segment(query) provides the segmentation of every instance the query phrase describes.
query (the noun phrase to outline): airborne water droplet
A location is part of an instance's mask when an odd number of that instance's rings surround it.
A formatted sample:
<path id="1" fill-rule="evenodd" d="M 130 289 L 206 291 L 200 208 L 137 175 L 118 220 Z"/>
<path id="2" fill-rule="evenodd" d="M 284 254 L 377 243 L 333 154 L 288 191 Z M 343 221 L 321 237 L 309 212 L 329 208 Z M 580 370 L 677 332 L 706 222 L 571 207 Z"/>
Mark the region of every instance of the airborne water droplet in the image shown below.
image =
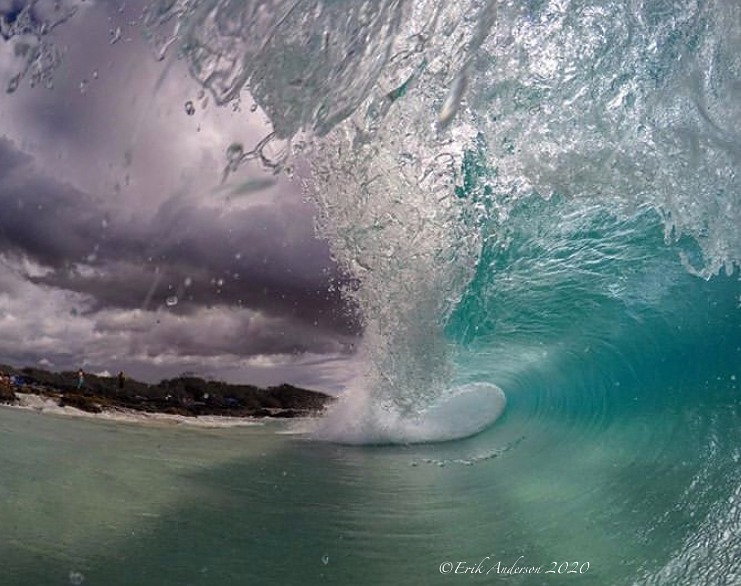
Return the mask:
<path id="1" fill-rule="evenodd" d="M 438 115 L 438 124 L 439 128 L 444 129 L 450 124 L 456 115 L 459 109 L 461 101 L 465 93 L 467 84 L 467 75 L 465 71 L 461 71 L 455 78 L 444 103 Z"/>
<path id="2" fill-rule="evenodd" d="M 194 115 L 195 111 L 195 107 L 192 101 L 188 100 L 185 104 L 185 111 L 188 116 L 190 116 Z"/>
<path id="3" fill-rule="evenodd" d="M 9 81 L 6 87 L 6 92 L 10 94 L 14 92 L 18 89 L 22 75 L 23 74 L 19 73 L 12 77 Z"/>
<path id="4" fill-rule="evenodd" d="M 244 158 L 244 153 L 242 145 L 236 142 L 229 145 L 226 151 L 227 164 L 224 170 L 222 181 L 223 183 L 228 178 L 229 174 L 236 171 Z"/>
<path id="5" fill-rule="evenodd" d="M 121 38 L 122 34 L 121 27 L 116 27 L 115 31 L 113 29 L 109 31 L 111 37 L 110 44 L 113 45 L 118 42 Z"/>
<path id="6" fill-rule="evenodd" d="M 322 557 L 322 562 L 324 565 L 328 565 L 329 561 L 329 556 L 328 554 L 324 554 Z"/>
<path id="7" fill-rule="evenodd" d="M 84 581 L 84 576 L 82 573 L 75 571 L 69 571 L 69 580 L 70 584 L 77 586 L 81 585 Z"/>
<path id="8" fill-rule="evenodd" d="M 237 143 L 233 143 L 229 145 L 226 151 L 226 155 L 227 159 L 230 163 L 237 163 L 241 160 L 243 153 L 243 148 L 241 144 Z"/>

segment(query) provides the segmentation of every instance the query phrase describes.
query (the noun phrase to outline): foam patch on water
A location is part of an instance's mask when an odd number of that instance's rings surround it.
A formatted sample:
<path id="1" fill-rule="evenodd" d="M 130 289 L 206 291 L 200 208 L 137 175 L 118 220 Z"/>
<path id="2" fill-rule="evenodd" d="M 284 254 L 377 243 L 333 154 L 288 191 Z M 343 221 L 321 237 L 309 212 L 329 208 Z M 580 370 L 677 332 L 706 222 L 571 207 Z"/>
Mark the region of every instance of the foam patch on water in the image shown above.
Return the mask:
<path id="1" fill-rule="evenodd" d="M 475 435 L 493 424 L 505 408 L 506 398 L 502 390 L 493 384 L 478 382 L 453 388 L 430 406 L 411 416 L 403 416 L 395 412 L 382 409 L 373 403 L 367 395 L 354 395 L 348 392 L 324 418 L 312 425 L 313 429 L 304 429 L 312 439 L 347 444 L 402 444 L 439 442 L 459 439 Z"/>

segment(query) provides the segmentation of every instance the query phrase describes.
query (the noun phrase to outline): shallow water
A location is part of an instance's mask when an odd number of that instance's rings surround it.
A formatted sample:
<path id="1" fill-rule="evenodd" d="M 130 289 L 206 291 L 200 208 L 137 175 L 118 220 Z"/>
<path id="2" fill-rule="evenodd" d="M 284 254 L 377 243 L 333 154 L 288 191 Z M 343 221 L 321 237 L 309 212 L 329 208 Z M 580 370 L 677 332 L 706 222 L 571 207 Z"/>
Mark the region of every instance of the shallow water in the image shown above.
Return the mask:
<path id="1" fill-rule="evenodd" d="M 527 400 L 513 401 L 501 423 L 475 438 L 442 444 L 388 447 L 351 447 L 308 441 L 290 433 L 286 423 L 270 423 L 260 427 L 213 430 L 91 421 L 6 409 L 0 410 L 3 449 L 0 468 L 3 575 L 6 584 L 72 583 L 82 574 L 86 583 L 161 585 L 176 584 L 447 584 L 463 577 L 440 573 L 443 562 L 484 567 L 542 566 L 543 571 L 578 561 L 585 574 L 509 575 L 503 578 L 468 576 L 482 583 L 549 584 L 737 584 L 732 563 L 724 567 L 721 555 L 732 556 L 738 546 L 739 498 L 738 407 L 733 386 L 717 380 L 709 385 L 687 380 L 675 394 L 651 400 L 630 400 L 620 414 L 608 413 L 585 429 L 578 429 L 557 404 L 547 408 Z"/>

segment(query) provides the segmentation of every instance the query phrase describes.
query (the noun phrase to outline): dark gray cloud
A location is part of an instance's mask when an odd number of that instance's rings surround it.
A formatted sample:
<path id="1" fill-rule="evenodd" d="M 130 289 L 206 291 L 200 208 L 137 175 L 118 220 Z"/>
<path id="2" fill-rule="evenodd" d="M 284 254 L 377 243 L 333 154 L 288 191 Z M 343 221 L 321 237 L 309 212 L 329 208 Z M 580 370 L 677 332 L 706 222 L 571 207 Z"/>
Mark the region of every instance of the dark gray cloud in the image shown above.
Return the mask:
<path id="1" fill-rule="evenodd" d="M 30 256 L 44 265 L 57 266 L 82 258 L 88 245 L 83 233 L 78 228 L 92 221 L 91 199 L 68 185 L 58 184 L 37 173 L 33 166 L 31 157 L 18 151 L 9 140 L 0 138 L 0 205 L 3 211 L 0 217 L 0 249 Z"/>
<path id="2" fill-rule="evenodd" d="M 315 238 L 307 219 L 308 205 L 295 197 L 279 206 L 261 203 L 244 208 L 229 209 L 187 196 L 174 196 L 163 201 L 153 215 L 141 214 L 48 178 L 7 139 L 0 139 L 0 254 L 5 269 L 0 280 L 0 291 L 9 297 L 0 306 L 5 322 L 1 322 L 6 344 L 0 344 L 0 358 L 26 364 L 40 362 L 64 369 L 83 362 L 104 369 L 113 361 L 152 379 L 190 369 L 219 376 L 230 370 L 232 380 L 240 380 L 233 363 L 256 358 L 264 371 L 274 356 L 273 379 L 264 372 L 258 377 L 248 363 L 242 370 L 243 379 L 278 382 L 290 372 L 281 356 L 292 357 L 294 383 L 334 384 L 294 365 L 304 355 L 335 357 L 349 352 L 358 329 L 357 321 L 332 285 L 342 280 L 325 244 Z"/>
<path id="3" fill-rule="evenodd" d="M 331 259 L 327 245 L 313 235 L 312 208 L 289 181 L 246 168 L 232 176 L 233 185 L 249 185 L 244 194 L 231 197 L 229 185 L 220 187 L 226 146 L 237 140 L 249 148 L 270 130 L 260 118 L 209 106 L 177 61 L 171 62 L 166 76 L 134 25 L 140 5 L 88 4 L 50 36 L 64 49 L 63 62 L 54 77 L 54 89 L 20 87 L 14 94 L 0 95 L 0 328 L 0 361 L 52 364 L 54 368 L 73 368 L 81 363 L 98 370 L 123 367 L 151 380 L 189 370 L 262 384 L 283 381 L 332 387 L 344 378 L 342 363 L 359 333 L 358 318 L 337 293 L 344 276 Z M 11 44 L 0 40 L 0 73 L 12 74 L 15 61 L 8 56 Z M 197 113 L 188 116 L 182 104 L 193 99 Z M 111 31 L 121 26 L 121 41 L 111 45 Z"/>
<path id="4" fill-rule="evenodd" d="M 169 301 L 171 312 L 192 313 L 202 307 L 235 306 L 293 319 L 346 336 L 357 331 L 357 326 L 334 286 L 343 279 L 332 262 L 326 244 L 316 239 L 306 218 L 312 212 L 308 205 L 295 198 L 279 206 L 260 204 L 245 208 L 225 209 L 224 205 L 209 205 L 189 196 L 174 196 L 164 201 L 152 216 L 143 217 L 131 210 L 117 209 L 70 186 L 56 182 L 37 171 L 29 157 L 18 152 L 9 141 L 0 139 L 0 205 L 4 211 L 0 219 L 0 252 L 27 257 L 50 271 L 30 278 L 36 283 L 82 293 L 92 298 L 91 312 L 109 308 L 153 310 Z"/>

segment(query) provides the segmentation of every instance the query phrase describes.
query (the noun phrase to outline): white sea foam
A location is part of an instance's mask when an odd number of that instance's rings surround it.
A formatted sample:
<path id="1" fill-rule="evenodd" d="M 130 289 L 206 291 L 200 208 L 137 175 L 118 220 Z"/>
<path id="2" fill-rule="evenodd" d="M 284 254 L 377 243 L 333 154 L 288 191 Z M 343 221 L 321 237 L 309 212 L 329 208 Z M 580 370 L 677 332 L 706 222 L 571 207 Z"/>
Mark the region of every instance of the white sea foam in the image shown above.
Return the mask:
<path id="1" fill-rule="evenodd" d="M 404 444 L 449 441 L 475 435 L 493 424 L 505 409 L 506 396 L 497 386 L 487 383 L 471 383 L 450 390 L 429 406 L 415 414 L 403 415 L 389 407 L 384 408 L 370 402 L 368 393 L 348 393 L 332 408 L 324 419 L 311 423 L 303 429 L 312 439 L 348 444 Z"/>

